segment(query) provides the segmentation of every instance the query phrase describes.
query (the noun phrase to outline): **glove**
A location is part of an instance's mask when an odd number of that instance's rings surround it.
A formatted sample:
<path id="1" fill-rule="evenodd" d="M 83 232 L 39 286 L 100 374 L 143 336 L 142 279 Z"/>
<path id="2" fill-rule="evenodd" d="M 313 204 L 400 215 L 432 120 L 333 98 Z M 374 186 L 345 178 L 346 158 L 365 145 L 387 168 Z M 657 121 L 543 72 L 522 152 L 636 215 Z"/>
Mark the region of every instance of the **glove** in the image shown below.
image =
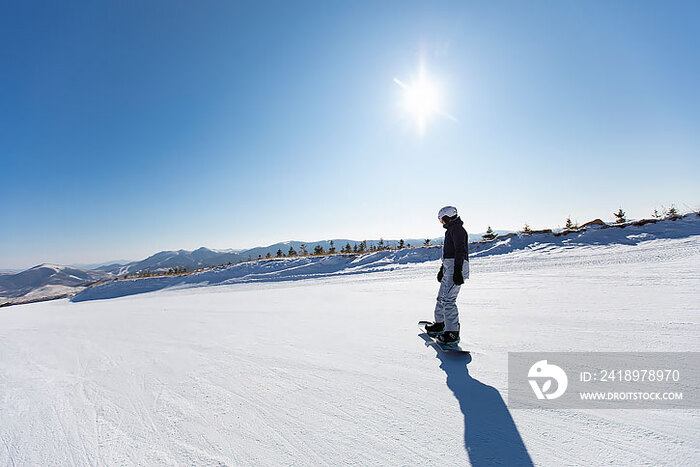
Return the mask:
<path id="1" fill-rule="evenodd" d="M 453 277 L 454 282 L 456 285 L 460 285 L 464 284 L 464 279 L 461 270 L 455 270 Z"/>
<path id="2" fill-rule="evenodd" d="M 437 275 L 437 278 L 438 282 L 441 282 L 444 274 L 444 268 L 442 265 Z"/>

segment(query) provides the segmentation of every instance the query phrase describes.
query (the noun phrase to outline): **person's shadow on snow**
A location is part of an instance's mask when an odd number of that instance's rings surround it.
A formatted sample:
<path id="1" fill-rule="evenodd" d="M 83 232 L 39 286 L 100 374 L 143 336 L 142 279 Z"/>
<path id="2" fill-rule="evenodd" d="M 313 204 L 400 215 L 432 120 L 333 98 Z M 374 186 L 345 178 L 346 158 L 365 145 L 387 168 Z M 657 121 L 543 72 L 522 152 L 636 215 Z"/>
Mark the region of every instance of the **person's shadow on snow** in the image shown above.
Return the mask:
<path id="1" fill-rule="evenodd" d="M 447 354 L 436 349 L 437 357 L 441 362 L 440 367 L 446 374 L 446 383 L 457 399 L 464 417 L 464 444 L 472 466 L 477 467 L 498 465 L 509 466 L 533 466 L 533 462 L 527 450 L 506 404 L 497 389 L 482 383 L 469 375 L 467 365 L 471 360 L 471 355 Z M 422 335 L 428 345 L 433 343 L 428 336 Z"/>

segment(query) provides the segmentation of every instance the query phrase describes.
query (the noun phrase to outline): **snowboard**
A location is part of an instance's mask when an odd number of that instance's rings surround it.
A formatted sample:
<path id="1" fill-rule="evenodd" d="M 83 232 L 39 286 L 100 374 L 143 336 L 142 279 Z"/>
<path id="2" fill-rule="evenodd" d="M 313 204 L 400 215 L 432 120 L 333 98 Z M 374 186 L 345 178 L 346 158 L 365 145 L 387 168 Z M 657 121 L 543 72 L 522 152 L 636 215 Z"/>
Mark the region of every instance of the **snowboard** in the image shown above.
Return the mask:
<path id="1" fill-rule="evenodd" d="M 447 353 L 470 354 L 470 351 L 463 348 L 458 344 L 441 344 L 433 337 L 429 335 L 425 329 L 425 325 L 429 324 L 431 321 L 419 321 L 418 326 L 424 335 L 431 339 L 434 345 L 441 351 Z"/>

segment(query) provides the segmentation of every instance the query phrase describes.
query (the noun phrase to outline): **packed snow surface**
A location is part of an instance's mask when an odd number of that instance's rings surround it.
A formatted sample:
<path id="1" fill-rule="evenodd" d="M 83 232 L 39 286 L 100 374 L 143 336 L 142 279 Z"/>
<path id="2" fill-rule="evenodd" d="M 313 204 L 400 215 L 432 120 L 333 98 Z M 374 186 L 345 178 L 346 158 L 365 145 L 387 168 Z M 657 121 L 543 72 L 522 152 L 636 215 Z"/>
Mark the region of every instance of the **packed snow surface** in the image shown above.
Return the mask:
<path id="1" fill-rule="evenodd" d="M 418 335 L 417 320 L 431 318 L 437 287 L 438 258 L 372 269 L 370 273 L 314 275 L 279 281 L 240 281 L 209 287 L 177 287 L 110 299 L 75 302 L 64 300 L 0 308 L 0 465 L 361 465 L 547 465 L 700 465 L 699 410 L 510 410 L 507 403 L 507 352 L 512 351 L 700 351 L 700 234 L 660 236 L 647 229 L 648 236 L 621 242 L 558 244 L 554 242 L 483 256 L 475 254 L 471 261 L 471 277 L 459 296 L 463 345 L 473 351 L 471 361 L 439 354 Z M 630 229 L 624 236 L 644 233 Z"/>

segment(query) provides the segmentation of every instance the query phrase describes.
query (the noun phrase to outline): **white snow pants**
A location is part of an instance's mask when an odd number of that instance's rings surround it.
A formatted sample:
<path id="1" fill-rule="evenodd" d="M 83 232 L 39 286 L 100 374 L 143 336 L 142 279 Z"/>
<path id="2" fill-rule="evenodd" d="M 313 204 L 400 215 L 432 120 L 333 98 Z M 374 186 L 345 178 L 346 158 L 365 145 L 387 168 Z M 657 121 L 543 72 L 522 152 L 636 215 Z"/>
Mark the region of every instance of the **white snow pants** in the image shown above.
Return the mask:
<path id="1" fill-rule="evenodd" d="M 456 285 L 453 278 L 455 262 L 454 258 L 443 258 L 442 267 L 443 265 L 443 277 L 440 286 L 434 313 L 435 322 L 445 322 L 445 331 L 459 331 L 459 315 L 456 300 L 460 290 L 460 285 Z M 462 271 L 463 277 L 466 281 L 469 277 L 469 262 L 465 260 L 463 264 Z"/>

